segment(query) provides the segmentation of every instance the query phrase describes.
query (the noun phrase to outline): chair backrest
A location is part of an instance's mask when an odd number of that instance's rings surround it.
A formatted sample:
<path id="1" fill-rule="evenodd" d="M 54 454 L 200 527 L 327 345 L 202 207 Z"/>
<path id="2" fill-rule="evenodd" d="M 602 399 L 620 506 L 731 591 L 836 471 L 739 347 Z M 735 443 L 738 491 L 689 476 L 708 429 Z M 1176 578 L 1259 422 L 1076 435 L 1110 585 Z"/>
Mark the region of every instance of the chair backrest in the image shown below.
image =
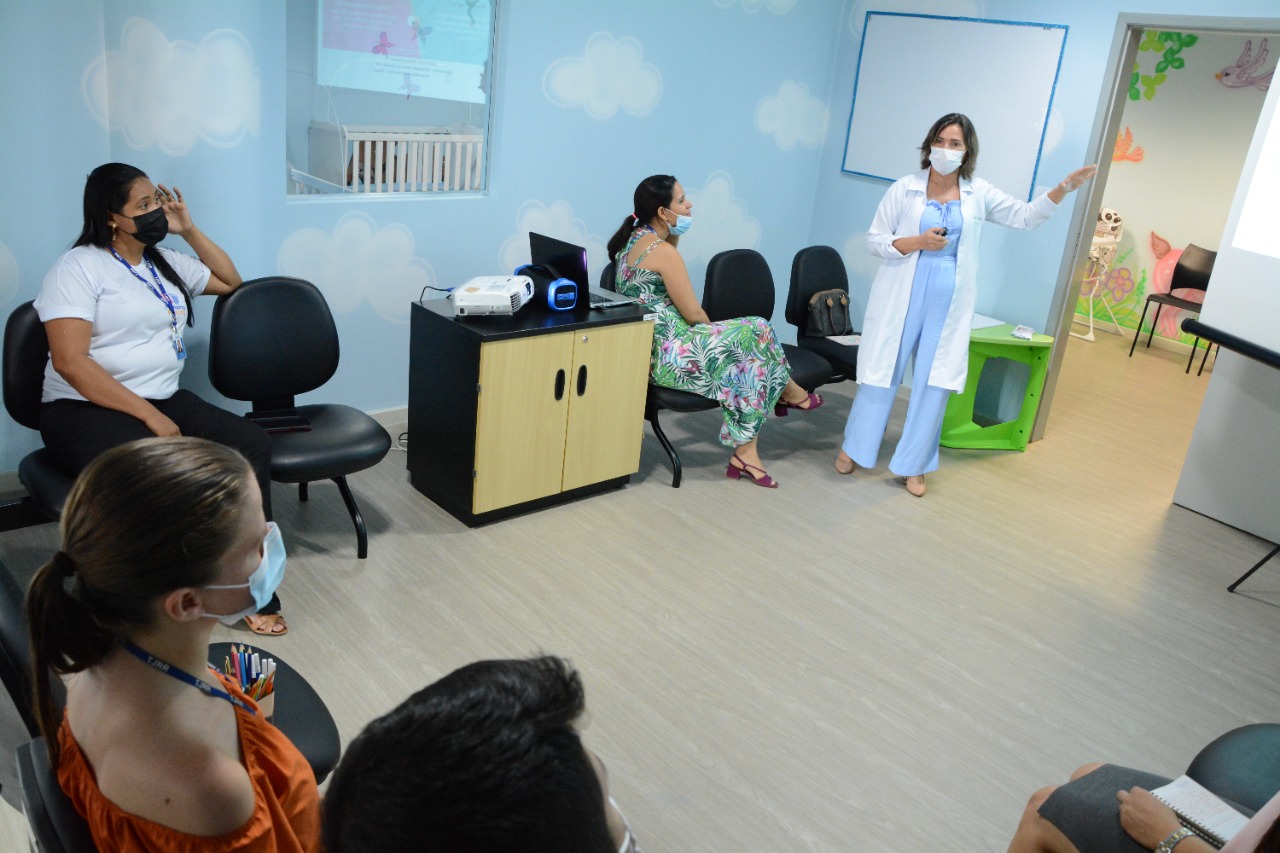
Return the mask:
<path id="1" fill-rule="evenodd" d="M 1188 289 L 1206 291 L 1216 258 L 1217 252 L 1207 250 L 1193 244 L 1188 244 L 1176 263 L 1171 280 L 1170 290 Z"/>
<path id="2" fill-rule="evenodd" d="M 339 343 L 335 322 L 323 295 L 313 284 L 297 278 L 267 277 L 245 282 L 231 293 L 220 296 L 215 304 L 210 335 L 209 374 L 212 386 L 227 398 L 252 402 L 256 411 L 292 408 L 294 396 L 316 389 L 333 377 L 339 363 Z"/>
<path id="3" fill-rule="evenodd" d="M 96 853 L 97 848 L 94 843 L 87 823 L 80 815 L 59 785 L 56 774 L 49 762 L 45 740 L 41 737 L 19 747 L 16 752 L 17 771 L 21 792 L 24 814 L 28 822 L 32 836 L 40 853 Z"/>
<path id="4" fill-rule="evenodd" d="M 702 305 L 711 321 L 717 321 L 740 317 L 757 316 L 770 320 L 774 306 L 774 283 L 768 264 L 760 253 L 750 249 L 736 249 L 717 253 L 707 266 Z"/>
<path id="5" fill-rule="evenodd" d="M 785 309 L 785 318 L 788 323 L 797 327 L 800 335 L 805 335 L 808 319 L 808 302 L 814 294 L 825 290 L 838 289 L 848 293 L 848 280 L 844 262 L 838 251 L 828 246 L 811 246 L 798 251 L 793 260 L 790 283 Z"/>
<path id="6" fill-rule="evenodd" d="M 37 737 L 41 734 L 33 706 L 34 685 L 32 681 L 30 654 L 24 605 L 24 591 L 5 566 L 0 563 L 0 680 L 4 685 L 31 737 Z M 49 681 L 55 703 L 59 707 L 65 704 L 65 688 L 61 679 L 51 675 Z"/>
<path id="7" fill-rule="evenodd" d="M 616 292 L 616 263 L 611 261 L 605 267 L 602 271 L 599 282 L 599 287 L 602 289 Z"/>
<path id="8" fill-rule="evenodd" d="M 6 409 L 15 421 L 29 428 L 38 430 L 44 374 L 49 357 L 49 349 L 47 335 L 32 302 L 28 301 L 18 306 L 11 314 L 6 323 L 3 341 L 3 396 Z"/>

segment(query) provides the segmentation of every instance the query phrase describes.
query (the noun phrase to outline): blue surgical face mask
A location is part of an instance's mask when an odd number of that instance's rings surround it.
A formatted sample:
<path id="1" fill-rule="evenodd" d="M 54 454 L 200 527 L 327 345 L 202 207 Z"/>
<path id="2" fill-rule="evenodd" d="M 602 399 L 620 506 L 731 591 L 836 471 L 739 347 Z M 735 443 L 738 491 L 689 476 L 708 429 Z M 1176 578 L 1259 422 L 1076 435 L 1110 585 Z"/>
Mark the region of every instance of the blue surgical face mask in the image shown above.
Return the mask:
<path id="1" fill-rule="evenodd" d="M 249 588 L 254 600 L 254 605 L 238 613 L 221 615 L 206 612 L 207 617 L 216 618 L 227 625 L 235 625 L 246 616 L 256 613 L 268 604 L 281 583 L 285 571 L 286 553 L 279 527 L 273 522 L 268 522 L 268 529 L 263 546 L 263 556 L 260 564 L 251 575 L 246 583 L 233 585 L 208 585 L 204 589 L 232 589 Z"/>
<path id="2" fill-rule="evenodd" d="M 673 225 L 668 226 L 671 233 L 678 236 L 686 233 L 689 229 L 692 223 L 692 217 L 687 215 L 676 214 L 677 222 Z"/>

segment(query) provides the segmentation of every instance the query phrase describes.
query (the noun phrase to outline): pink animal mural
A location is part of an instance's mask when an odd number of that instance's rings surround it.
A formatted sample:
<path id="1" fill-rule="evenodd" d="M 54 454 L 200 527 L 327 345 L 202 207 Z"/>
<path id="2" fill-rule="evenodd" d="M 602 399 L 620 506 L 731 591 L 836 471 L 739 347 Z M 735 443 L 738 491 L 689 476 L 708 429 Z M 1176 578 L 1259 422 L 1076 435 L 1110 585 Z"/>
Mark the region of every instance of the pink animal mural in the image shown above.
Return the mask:
<path id="1" fill-rule="evenodd" d="M 1269 71 L 1262 72 L 1262 67 L 1268 55 L 1268 39 L 1262 38 L 1255 57 L 1252 52 L 1252 41 L 1247 39 L 1244 49 L 1234 65 L 1223 69 L 1215 75 L 1216 79 L 1229 88 L 1255 87 L 1264 90 L 1268 89 L 1275 71 L 1274 64 Z"/>
<path id="2" fill-rule="evenodd" d="M 1152 231 L 1150 241 L 1153 254 L 1158 258 L 1152 277 L 1150 293 L 1170 294 L 1174 269 L 1184 250 L 1171 248 L 1171 243 Z M 1155 332 L 1164 338 L 1177 339 L 1181 336 L 1180 324 L 1184 314 L 1182 310 L 1165 305 Z M 1204 292 L 1199 290 L 1179 289 L 1174 295 L 1189 301 L 1203 302 Z"/>

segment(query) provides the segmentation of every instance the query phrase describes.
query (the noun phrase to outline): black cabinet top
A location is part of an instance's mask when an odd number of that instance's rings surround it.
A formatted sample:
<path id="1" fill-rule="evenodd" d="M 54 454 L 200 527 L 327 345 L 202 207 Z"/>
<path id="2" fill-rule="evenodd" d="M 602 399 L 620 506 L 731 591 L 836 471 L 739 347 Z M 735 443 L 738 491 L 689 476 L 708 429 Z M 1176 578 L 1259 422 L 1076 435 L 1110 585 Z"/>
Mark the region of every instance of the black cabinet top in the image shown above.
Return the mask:
<path id="1" fill-rule="evenodd" d="M 514 315 L 495 315 L 455 317 L 452 304 L 447 298 L 412 302 L 412 313 L 424 312 L 452 323 L 458 328 L 472 333 L 483 342 L 512 338 L 581 330 L 644 320 L 648 312 L 642 305 L 614 307 L 597 311 L 583 306 L 567 311 L 554 311 L 536 304 L 527 304 Z"/>

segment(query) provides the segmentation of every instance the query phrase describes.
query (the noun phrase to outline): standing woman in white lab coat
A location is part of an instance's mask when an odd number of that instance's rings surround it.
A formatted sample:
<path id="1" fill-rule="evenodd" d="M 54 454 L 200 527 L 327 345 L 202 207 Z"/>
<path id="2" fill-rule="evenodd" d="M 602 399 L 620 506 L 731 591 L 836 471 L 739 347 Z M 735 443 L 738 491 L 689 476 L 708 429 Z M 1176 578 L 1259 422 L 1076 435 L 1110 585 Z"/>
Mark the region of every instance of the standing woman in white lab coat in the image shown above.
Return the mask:
<path id="1" fill-rule="evenodd" d="M 907 492 L 920 498 L 927 492 L 923 475 L 937 469 L 941 429 L 948 396 L 965 388 L 969 336 L 976 294 L 978 244 L 984 221 L 1013 228 L 1034 228 L 1046 221 L 1061 201 L 1096 173 L 1096 165 L 1079 168 L 1051 190 L 1029 202 L 1021 202 L 973 175 L 978 153 L 978 139 L 971 120 L 955 112 L 936 120 L 921 144 L 921 171 L 894 182 L 879 206 L 867 238 L 869 251 L 883 260 L 872 287 L 864 320 L 858 367 L 859 384 L 835 467 L 840 474 L 851 474 L 858 466 L 874 469 L 893 402 L 909 356 L 915 355 L 913 382 L 903 434 L 889 464 L 890 472 L 904 479 Z"/>

